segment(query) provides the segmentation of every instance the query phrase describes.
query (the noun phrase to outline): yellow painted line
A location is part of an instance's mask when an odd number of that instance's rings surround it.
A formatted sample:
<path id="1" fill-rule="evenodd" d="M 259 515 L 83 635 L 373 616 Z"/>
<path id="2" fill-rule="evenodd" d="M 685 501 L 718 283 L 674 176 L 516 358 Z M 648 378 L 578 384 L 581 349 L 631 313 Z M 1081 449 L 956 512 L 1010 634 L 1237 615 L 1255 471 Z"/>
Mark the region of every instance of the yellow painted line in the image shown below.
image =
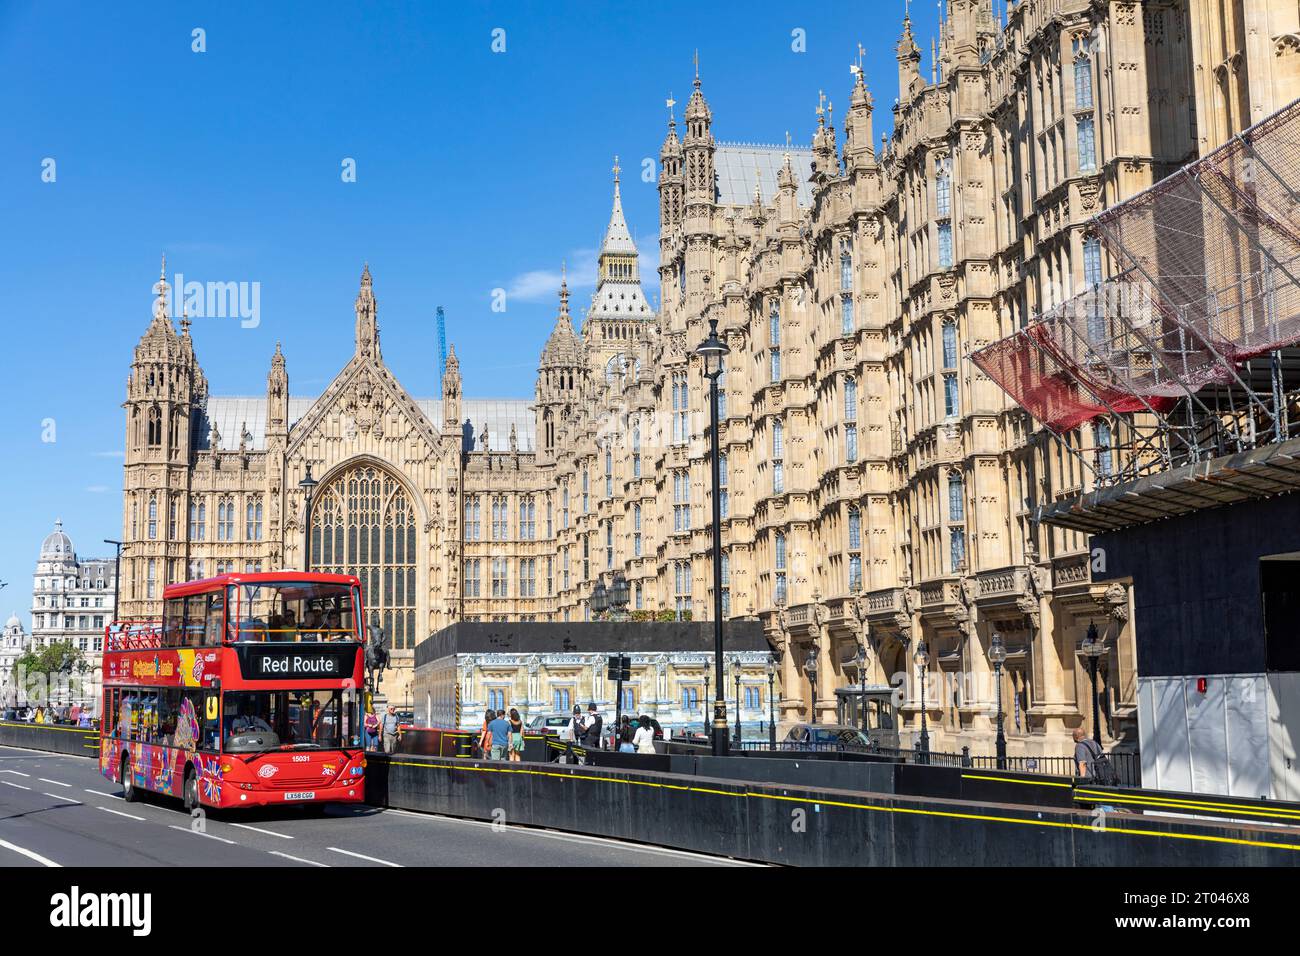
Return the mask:
<path id="1" fill-rule="evenodd" d="M 1203 813 L 1221 813 L 1239 816 L 1266 817 L 1283 820 L 1300 821 L 1300 814 L 1295 811 L 1257 809 L 1245 807 L 1231 809 L 1224 805 L 1210 804 L 1164 799 L 1132 797 L 1130 798 L 1107 795 L 1096 795 L 1091 798 L 1080 797 L 1076 793 L 1075 800 L 1088 800 L 1088 802 L 1101 802 L 1129 804 L 1155 809 L 1180 810 Z"/>
<path id="2" fill-rule="evenodd" d="M 1055 787 L 1062 788 L 1072 788 L 1073 784 L 1049 781 L 1037 781 L 973 774 L 962 774 L 962 779 L 969 779 L 1011 783 L 1039 786 Z"/>
<path id="3" fill-rule="evenodd" d="M 1251 811 L 1257 808 L 1253 806 L 1190 798 L 1158 797 L 1157 796 L 1143 797 L 1134 796 L 1126 799 L 1143 800 L 1154 802 L 1182 803 L 1210 808 L 1219 808 L 1227 810 L 1240 810 Z M 1105 798 L 1110 798 L 1111 794 L 1099 791 L 1080 788 L 1075 792 Z M 1300 810 L 1294 810 L 1278 809 L 1276 812 L 1300 815 Z"/>
<path id="4" fill-rule="evenodd" d="M 1300 844 L 1294 844 L 1197 834 L 1185 834 L 1110 826 L 1098 831 L 1091 823 L 1036 819 L 858 803 L 755 792 L 747 788 L 737 792 L 686 786 L 673 788 L 693 792 L 736 797 L 749 797 L 880 812 L 1036 826 L 1040 827 L 1199 841 L 1300 851 Z M 393 765 L 451 770 L 468 769 L 482 772 L 519 773 L 538 776 L 664 788 L 670 785 L 621 778 L 551 772 L 535 770 L 488 767 L 472 767 L 393 761 Z"/>

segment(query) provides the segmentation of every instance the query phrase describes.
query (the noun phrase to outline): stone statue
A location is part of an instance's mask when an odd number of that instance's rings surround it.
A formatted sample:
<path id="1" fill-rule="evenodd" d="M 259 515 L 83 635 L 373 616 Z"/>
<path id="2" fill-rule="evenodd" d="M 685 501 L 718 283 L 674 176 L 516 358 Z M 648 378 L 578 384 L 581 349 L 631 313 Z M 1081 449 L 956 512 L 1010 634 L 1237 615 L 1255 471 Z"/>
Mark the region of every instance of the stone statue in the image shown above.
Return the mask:
<path id="1" fill-rule="evenodd" d="M 365 664 L 367 675 L 367 683 L 372 693 L 376 691 L 382 681 L 382 674 L 389 664 L 389 655 L 386 632 L 380 623 L 379 612 L 371 610 L 369 624 L 370 639 L 365 648 Z"/>

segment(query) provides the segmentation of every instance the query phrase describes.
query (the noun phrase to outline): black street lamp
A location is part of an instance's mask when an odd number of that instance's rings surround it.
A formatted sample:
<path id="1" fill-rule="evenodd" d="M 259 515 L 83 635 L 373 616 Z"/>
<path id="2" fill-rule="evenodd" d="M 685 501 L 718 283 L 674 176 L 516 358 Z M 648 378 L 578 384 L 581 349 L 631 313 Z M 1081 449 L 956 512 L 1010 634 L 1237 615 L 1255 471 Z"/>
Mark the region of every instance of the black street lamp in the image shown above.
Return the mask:
<path id="1" fill-rule="evenodd" d="M 622 620 L 626 608 L 629 603 L 629 585 L 622 572 L 617 572 L 614 577 L 612 585 L 608 591 L 608 598 L 615 620 Z"/>
<path id="2" fill-rule="evenodd" d="M 609 593 L 604 585 L 603 581 L 598 581 L 593 591 L 589 601 L 589 605 L 597 621 L 610 608 Z"/>
<path id="3" fill-rule="evenodd" d="M 1006 770 L 1006 740 L 1004 732 L 1004 718 L 1001 673 L 1007 654 L 1001 635 L 994 630 L 991 639 L 988 656 L 994 667 L 997 702 L 997 725 L 995 749 L 997 770 Z"/>
<path id="4" fill-rule="evenodd" d="M 723 661 L 723 630 L 721 542 L 720 467 L 718 396 L 718 380 L 724 370 L 723 361 L 730 350 L 717 334 L 717 319 L 710 319 L 709 335 L 695 350 L 702 362 L 703 373 L 710 383 L 712 522 L 712 553 L 713 575 L 715 667 L 716 691 L 712 736 L 714 757 L 726 755 L 728 751 L 726 716 L 722 669 Z"/>
<path id="5" fill-rule="evenodd" d="M 815 644 L 810 650 L 805 662 L 805 671 L 810 683 L 810 694 L 809 723 L 815 725 L 817 721 L 815 706 L 816 698 L 816 682 L 818 667 Z"/>
<path id="6" fill-rule="evenodd" d="M 116 550 L 115 558 L 114 591 L 113 619 L 120 619 L 120 608 L 118 603 L 120 591 L 120 560 L 123 543 L 120 541 L 108 539 L 103 539 L 105 543 L 114 545 Z"/>
<path id="7" fill-rule="evenodd" d="M 776 660 L 775 655 L 769 654 L 766 667 L 769 683 L 769 743 L 773 750 L 776 746 L 774 682 L 776 670 Z"/>
<path id="8" fill-rule="evenodd" d="M 738 655 L 733 657 L 731 662 L 734 676 L 736 691 L 736 715 L 735 740 L 738 744 L 742 739 L 741 716 L 741 698 L 742 664 L 740 657 Z"/>
<path id="9" fill-rule="evenodd" d="M 1097 675 L 1099 660 L 1106 652 L 1105 642 L 1099 638 L 1095 623 L 1090 623 L 1084 640 L 1079 650 L 1088 662 L 1091 684 L 1093 727 L 1093 739 L 1100 747 L 1101 743 Z"/>
<path id="10" fill-rule="evenodd" d="M 856 656 L 860 688 L 860 692 L 858 704 L 860 711 L 861 728 L 864 738 L 868 732 L 868 724 L 866 686 L 866 666 L 868 657 L 864 637 L 864 642 L 858 645 Z"/>
<path id="11" fill-rule="evenodd" d="M 711 677 L 706 665 L 705 677 L 704 675 L 705 689 L 704 700 L 702 704 L 702 722 L 706 735 L 709 731 L 707 719 L 703 714 L 707 714 L 708 701 L 710 700 L 710 685 Z"/>
<path id="12" fill-rule="evenodd" d="M 921 723 L 920 746 L 922 756 L 921 763 L 929 763 L 929 738 L 927 720 L 926 672 L 928 666 L 929 656 L 925 641 L 921 639 L 918 644 L 915 654 L 915 660 L 921 672 L 921 691 L 920 695 L 921 715 Z"/>
<path id="13" fill-rule="evenodd" d="M 307 462 L 305 475 L 299 483 L 299 487 L 303 490 L 305 498 L 304 513 L 304 556 L 303 571 L 310 571 L 311 561 L 310 553 L 311 503 L 314 490 L 319 483 L 311 474 L 311 463 Z"/>

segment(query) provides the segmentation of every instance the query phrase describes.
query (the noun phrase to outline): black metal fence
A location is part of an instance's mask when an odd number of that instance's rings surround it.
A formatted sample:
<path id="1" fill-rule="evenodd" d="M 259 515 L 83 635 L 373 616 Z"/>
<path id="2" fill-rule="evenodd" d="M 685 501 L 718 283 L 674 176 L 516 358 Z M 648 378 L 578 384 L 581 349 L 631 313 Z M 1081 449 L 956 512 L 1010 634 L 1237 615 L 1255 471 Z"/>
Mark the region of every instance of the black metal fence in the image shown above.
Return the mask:
<path id="1" fill-rule="evenodd" d="M 789 741 L 778 741 L 774 748 L 768 741 L 747 741 L 740 743 L 731 741 L 731 751 L 779 751 L 829 753 L 854 753 L 884 757 L 906 763 L 1028 773 L 1073 777 L 1078 775 L 1074 760 L 1071 756 L 1006 756 L 1001 762 L 995 755 L 972 755 L 966 746 L 958 753 L 921 750 L 919 746 L 911 749 L 899 749 L 831 742 L 816 743 Z M 1140 754 L 1129 752 L 1114 752 L 1107 755 L 1116 773 L 1118 786 L 1141 787 Z"/>

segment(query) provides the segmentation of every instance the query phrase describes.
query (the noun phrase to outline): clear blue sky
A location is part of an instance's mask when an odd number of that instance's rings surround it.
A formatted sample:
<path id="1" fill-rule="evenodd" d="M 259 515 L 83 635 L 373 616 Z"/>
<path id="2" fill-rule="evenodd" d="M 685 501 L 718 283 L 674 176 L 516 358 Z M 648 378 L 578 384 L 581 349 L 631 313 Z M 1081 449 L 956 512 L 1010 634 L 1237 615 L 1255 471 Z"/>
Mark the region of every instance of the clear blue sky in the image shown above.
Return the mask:
<path id="1" fill-rule="evenodd" d="M 365 260 L 374 276 L 385 359 L 407 390 L 420 397 L 438 394 L 434 307 L 444 305 L 469 396 L 531 396 L 538 352 L 553 323 L 559 262 L 588 284 L 610 206 L 612 158 L 621 156 L 627 221 L 640 241 L 657 233 L 657 194 L 640 176 L 642 159 L 659 156 L 669 92 L 683 105 L 690 92 L 695 49 L 718 140 L 808 143 L 820 88 L 834 101 L 837 128 L 847 106 L 857 42 L 867 46 L 866 74 L 877 103 L 876 134 L 890 129 L 903 1 L 800 3 L 233 3 L 82 4 L 0 1 L 0 276 L 4 309 L 4 346 L 0 377 L 0 581 L 0 621 L 13 609 L 30 625 L 31 578 L 41 539 L 59 516 L 83 557 L 111 552 L 100 540 L 120 536 L 124 385 L 134 345 L 147 326 L 160 255 L 167 253 L 169 278 L 260 284 L 260 325 L 245 329 L 235 317 L 195 320 L 195 348 L 214 394 L 262 394 L 274 344 L 282 340 L 293 394 L 316 395 L 351 355 L 355 289 Z M 926 54 L 937 17 L 935 4 L 913 3 L 915 29 Z M 654 294 L 657 249 L 642 242 L 642 269 Z M 504 315 L 489 309 L 494 288 L 511 290 Z M 355 159 L 357 182 L 341 182 L 341 163 Z M 205 30 L 206 53 L 192 52 L 194 28 Z M 45 159 L 55 160 L 55 183 L 41 182 Z M 505 31 L 505 53 L 491 51 L 497 28 Z M 794 30 L 804 30 L 806 51 L 793 52 Z M 42 441 L 44 420 L 54 419 L 54 442 Z M 586 304 L 590 285 L 575 289 L 575 305 Z"/>

